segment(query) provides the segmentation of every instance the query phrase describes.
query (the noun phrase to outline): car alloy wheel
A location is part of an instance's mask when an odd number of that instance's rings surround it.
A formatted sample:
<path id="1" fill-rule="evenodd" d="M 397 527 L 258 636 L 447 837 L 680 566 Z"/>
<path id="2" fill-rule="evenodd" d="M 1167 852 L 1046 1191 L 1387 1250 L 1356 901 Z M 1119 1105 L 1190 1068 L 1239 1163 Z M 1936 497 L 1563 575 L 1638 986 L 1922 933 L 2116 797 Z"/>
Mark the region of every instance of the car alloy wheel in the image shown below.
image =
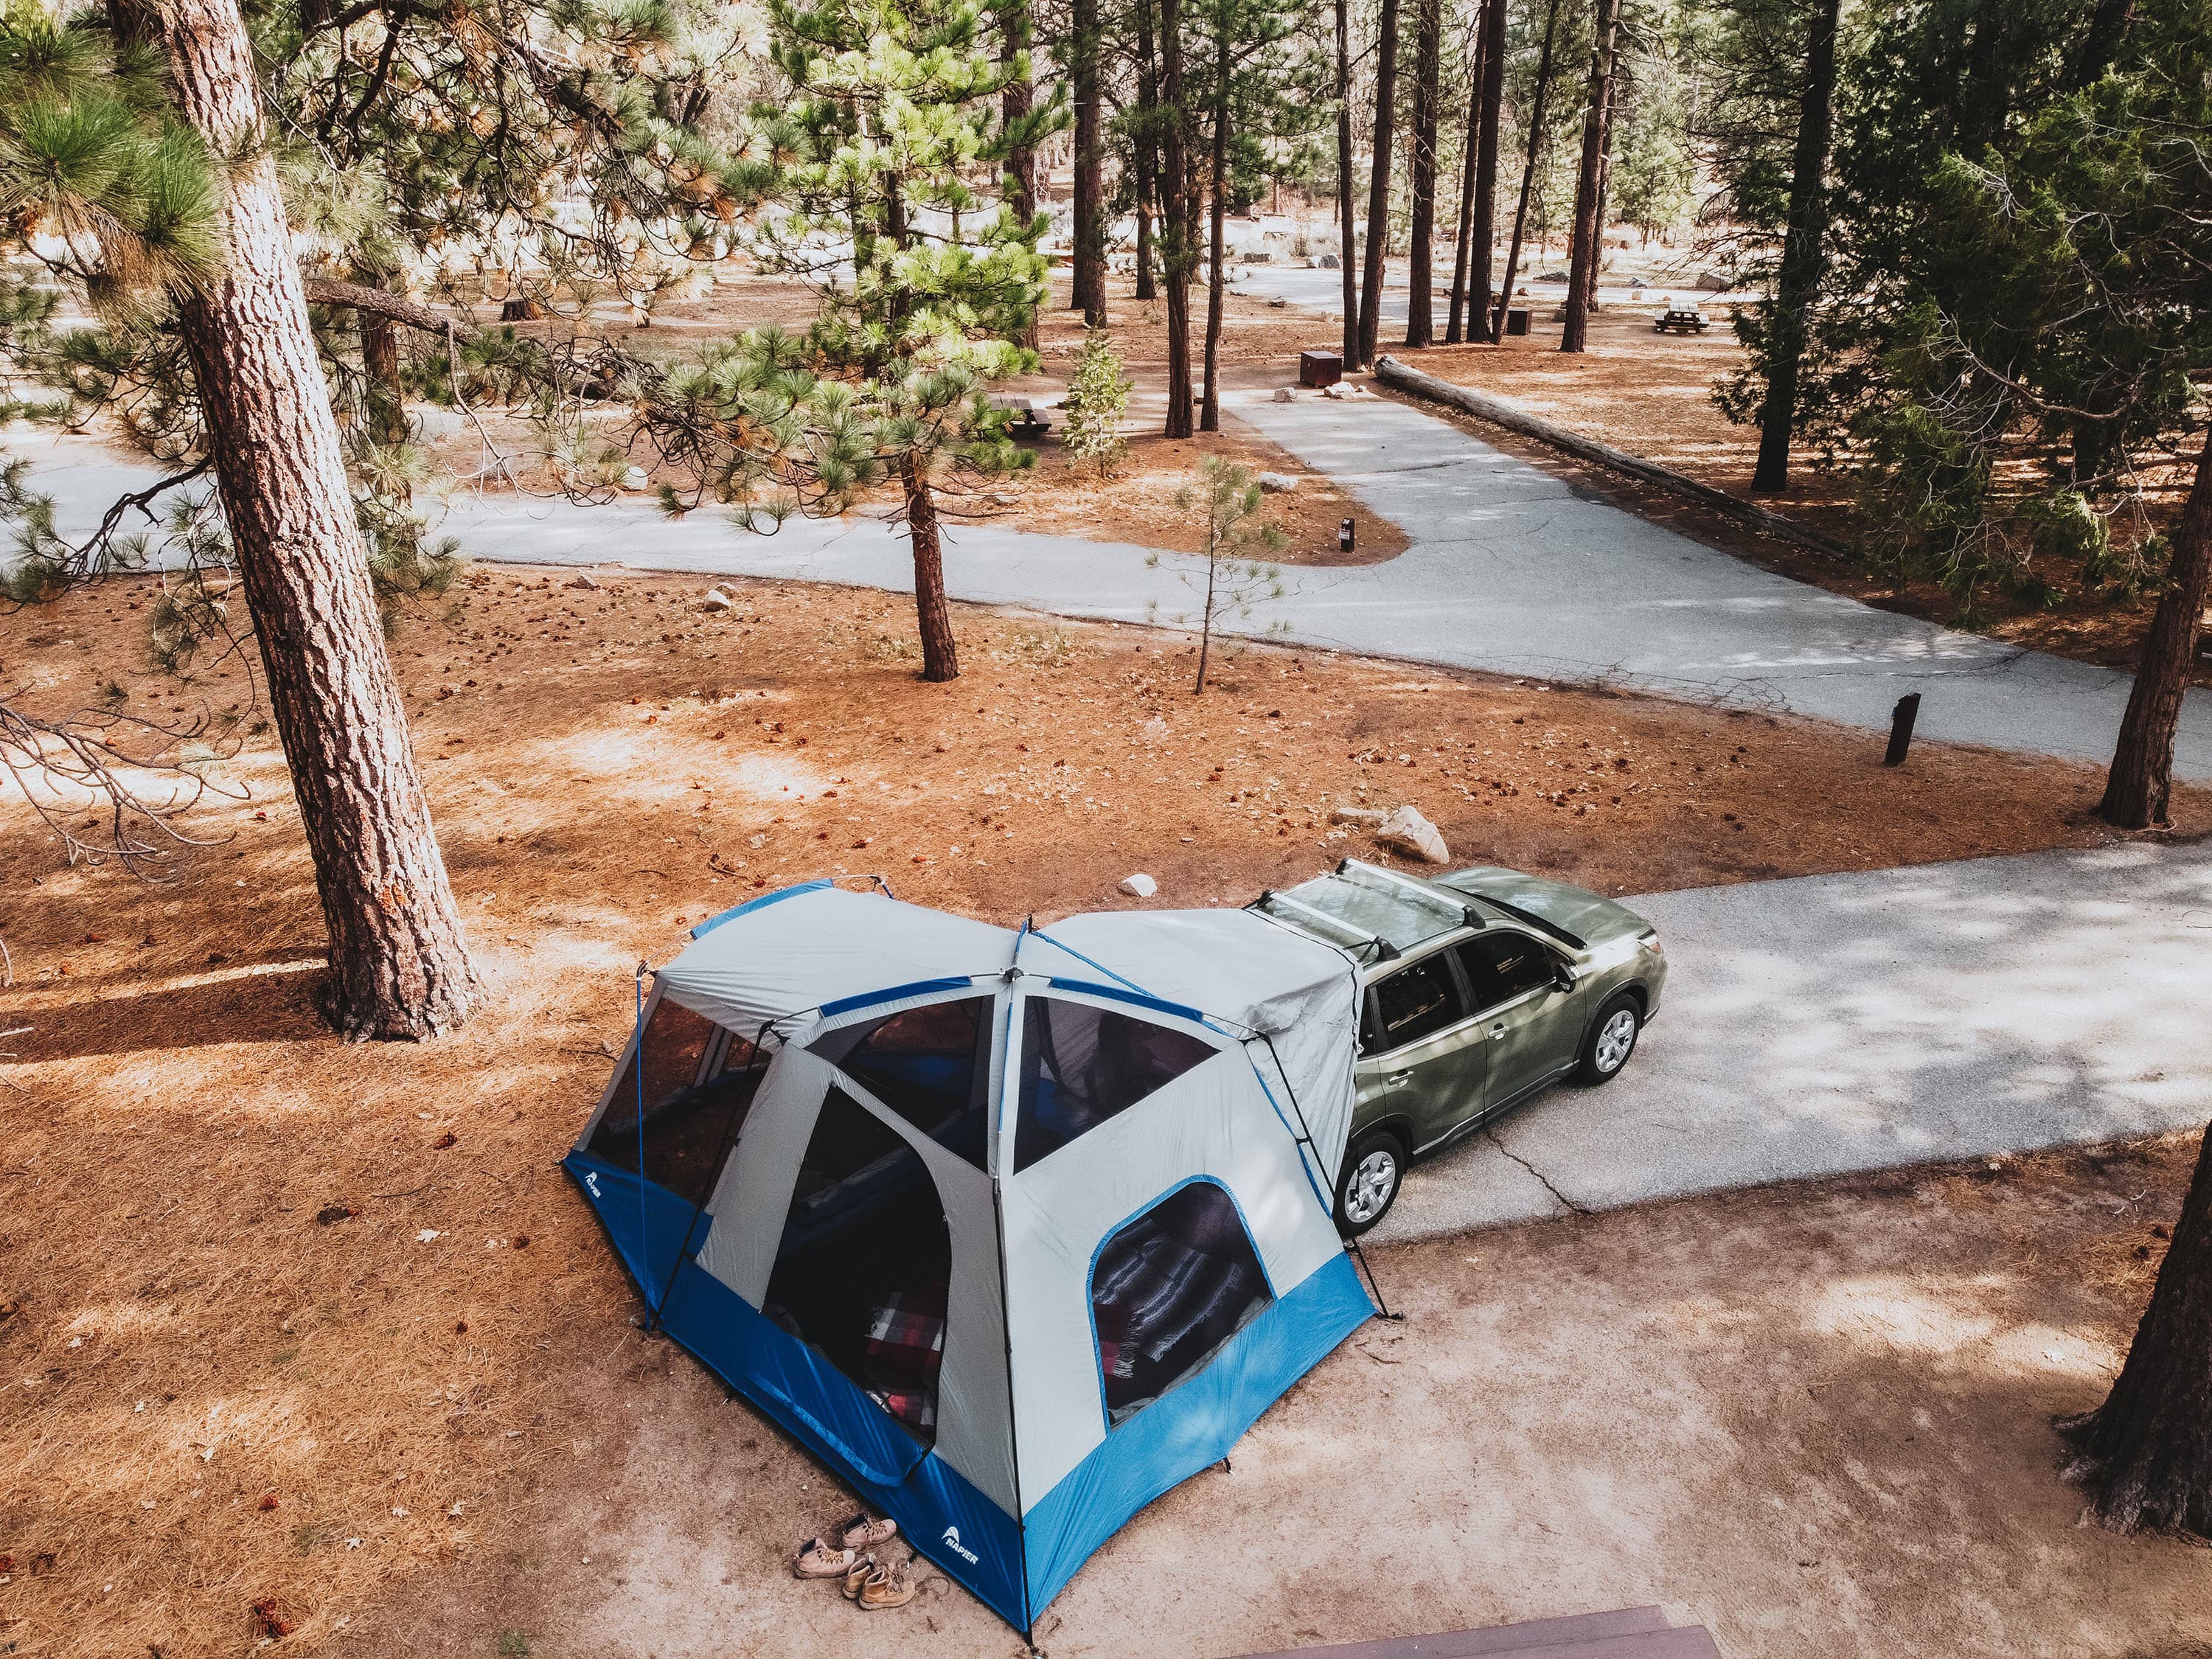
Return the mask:
<path id="1" fill-rule="evenodd" d="M 1592 1054 L 1597 1068 L 1602 1073 L 1609 1074 L 1618 1071 L 1632 1052 L 1638 1036 L 1638 1019 L 1633 1009 L 1621 1007 L 1606 1019 L 1597 1032 Z"/>
<path id="2" fill-rule="evenodd" d="M 1400 1173 L 1396 1154 L 1387 1146 L 1373 1148 L 1355 1166 L 1346 1184 L 1344 1203 L 1346 1218 L 1356 1227 L 1370 1226 L 1389 1206 L 1398 1185 Z"/>

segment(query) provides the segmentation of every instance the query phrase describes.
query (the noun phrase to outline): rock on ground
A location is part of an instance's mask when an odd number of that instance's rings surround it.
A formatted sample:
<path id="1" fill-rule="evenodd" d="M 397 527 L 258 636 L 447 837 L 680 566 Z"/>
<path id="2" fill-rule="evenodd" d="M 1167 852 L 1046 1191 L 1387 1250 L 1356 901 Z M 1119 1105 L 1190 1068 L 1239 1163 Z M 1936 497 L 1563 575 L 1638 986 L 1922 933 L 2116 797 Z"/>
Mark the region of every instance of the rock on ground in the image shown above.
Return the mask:
<path id="1" fill-rule="evenodd" d="M 1449 853 L 1438 829 L 1417 809 L 1408 805 L 1400 806 L 1382 821 L 1376 831 L 1377 841 L 1433 864 L 1449 863 Z"/>

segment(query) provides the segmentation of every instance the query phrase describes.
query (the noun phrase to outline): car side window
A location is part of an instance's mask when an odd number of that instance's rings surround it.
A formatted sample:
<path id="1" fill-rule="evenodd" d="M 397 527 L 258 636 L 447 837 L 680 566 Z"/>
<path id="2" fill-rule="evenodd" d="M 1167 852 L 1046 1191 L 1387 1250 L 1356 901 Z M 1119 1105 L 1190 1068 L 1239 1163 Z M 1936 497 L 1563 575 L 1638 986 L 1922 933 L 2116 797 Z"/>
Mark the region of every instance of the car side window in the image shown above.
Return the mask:
<path id="1" fill-rule="evenodd" d="M 1375 1027 L 1370 1052 L 1389 1052 L 1431 1035 L 1464 1018 L 1468 1011 L 1447 956 L 1441 952 L 1407 965 L 1375 982 Z"/>
<path id="2" fill-rule="evenodd" d="M 1467 940 L 1458 947 L 1462 964 L 1473 989 L 1476 1010 L 1487 1009 L 1553 982 L 1555 960 L 1545 947 L 1527 935 L 1504 929 L 1493 929 Z"/>

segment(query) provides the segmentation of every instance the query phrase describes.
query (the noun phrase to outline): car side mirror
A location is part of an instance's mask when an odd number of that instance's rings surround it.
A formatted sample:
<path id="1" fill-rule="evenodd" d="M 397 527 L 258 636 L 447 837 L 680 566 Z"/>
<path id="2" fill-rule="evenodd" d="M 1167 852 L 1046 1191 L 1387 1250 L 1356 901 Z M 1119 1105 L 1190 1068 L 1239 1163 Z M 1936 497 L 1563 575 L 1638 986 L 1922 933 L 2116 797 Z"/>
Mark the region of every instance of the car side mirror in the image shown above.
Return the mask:
<path id="1" fill-rule="evenodd" d="M 1553 976 L 1554 986 L 1561 992 L 1571 992 L 1577 982 L 1578 975 L 1572 964 L 1562 961 L 1555 963 Z"/>

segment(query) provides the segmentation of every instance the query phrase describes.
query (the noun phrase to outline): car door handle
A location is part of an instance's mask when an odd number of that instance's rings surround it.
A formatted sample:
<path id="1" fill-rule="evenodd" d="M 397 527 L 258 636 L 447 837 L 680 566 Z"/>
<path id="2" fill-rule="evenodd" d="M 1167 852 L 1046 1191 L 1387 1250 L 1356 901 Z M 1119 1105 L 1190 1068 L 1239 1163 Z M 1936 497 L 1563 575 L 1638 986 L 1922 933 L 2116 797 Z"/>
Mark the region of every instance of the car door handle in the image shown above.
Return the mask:
<path id="1" fill-rule="evenodd" d="M 1492 1040 L 1502 1040 L 1507 1034 L 1507 1025 L 1503 1022 L 1493 1024 L 1489 1035 Z"/>
<path id="2" fill-rule="evenodd" d="M 1413 1075 L 1412 1070 L 1408 1069 L 1388 1075 L 1384 1079 L 1386 1086 L 1395 1087 L 1402 1085 L 1409 1080 Z"/>

